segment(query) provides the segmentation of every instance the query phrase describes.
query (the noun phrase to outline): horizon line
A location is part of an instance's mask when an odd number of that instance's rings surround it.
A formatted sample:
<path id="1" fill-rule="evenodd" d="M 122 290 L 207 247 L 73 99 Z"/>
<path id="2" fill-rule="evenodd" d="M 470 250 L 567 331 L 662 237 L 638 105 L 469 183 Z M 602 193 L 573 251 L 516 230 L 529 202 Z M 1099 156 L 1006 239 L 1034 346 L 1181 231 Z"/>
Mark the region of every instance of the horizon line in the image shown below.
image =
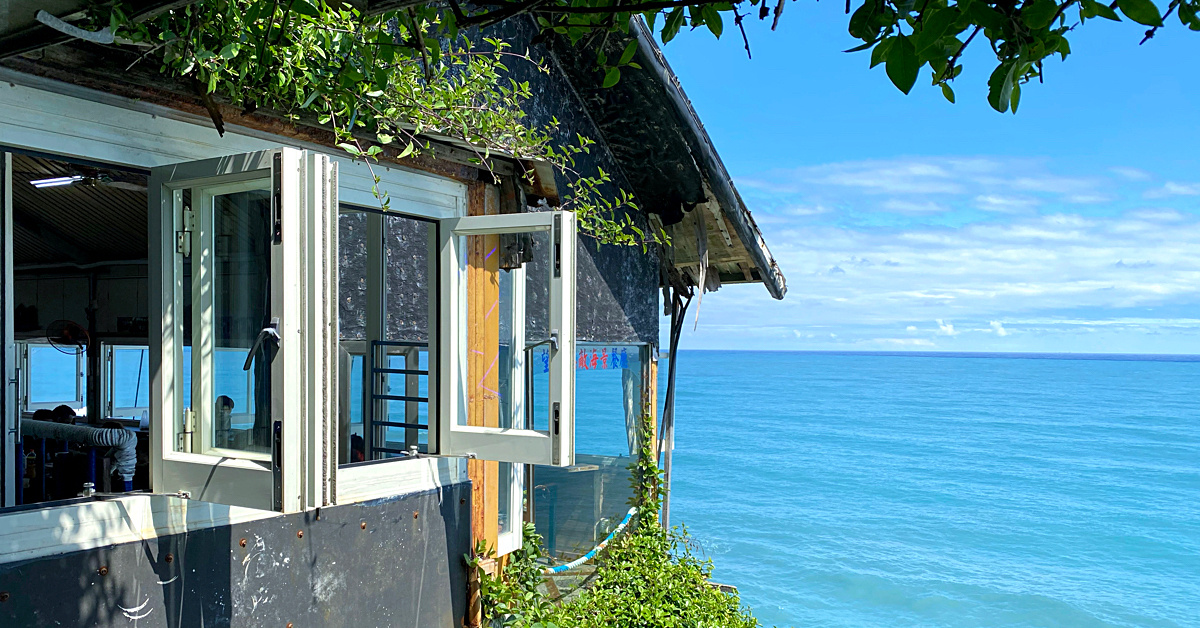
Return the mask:
<path id="1" fill-rule="evenodd" d="M 1017 356 L 1021 357 L 1034 356 L 1111 357 L 1153 357 L 1200 358 L 1200 354 L 1192 353 L 1153 353 L 1107 352 L 1017 351 L 962 351 L 940 350 L 866 350 L 832 349 L 825 350 L 813 349 L 731 349 L 709 348 L 680 348 L 679 351 L 704 351 L 727 352 L 764 353 L 845 354 L 895 356 L 903 356 L 910 355 L 926 357 L 993 356 Z"/>

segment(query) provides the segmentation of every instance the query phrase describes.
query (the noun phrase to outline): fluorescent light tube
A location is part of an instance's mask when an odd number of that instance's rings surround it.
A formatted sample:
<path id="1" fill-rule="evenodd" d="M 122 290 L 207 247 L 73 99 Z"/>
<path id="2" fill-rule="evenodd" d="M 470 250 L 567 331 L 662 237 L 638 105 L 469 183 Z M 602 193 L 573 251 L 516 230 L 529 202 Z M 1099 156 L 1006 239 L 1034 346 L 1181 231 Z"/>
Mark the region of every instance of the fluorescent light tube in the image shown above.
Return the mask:
<path id="1" fill-rule="evenodd" d="M 69 185 L 82 180 L 84 177 L 80 175 L 74 175 L 72 176 L 68 176 L 36 180 L 30 181 L 30 184 L 37 188 L 42 188 Z"/>

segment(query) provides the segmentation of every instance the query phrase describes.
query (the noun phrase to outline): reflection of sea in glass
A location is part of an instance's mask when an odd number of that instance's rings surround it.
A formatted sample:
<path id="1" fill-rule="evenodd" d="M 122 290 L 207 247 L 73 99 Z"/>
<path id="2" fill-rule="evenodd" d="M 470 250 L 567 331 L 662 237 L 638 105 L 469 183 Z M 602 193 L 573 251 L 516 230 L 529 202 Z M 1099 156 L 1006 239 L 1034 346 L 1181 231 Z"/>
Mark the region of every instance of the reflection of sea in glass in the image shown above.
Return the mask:
<path id="1" fill-rule="evenodd" d="M 149 404 L 150 365 L 148 349 L 143 347 L 137 348 L 123 348 L 119 347 L 112 350 L 113 388 L 112 405 L 116 408 L 146 408 Z"/>
<path id="2" fill-rule="evenodd" d="M 36 346 L 32 344 L 28 346 L 30 379 L 29 390 L 29 402 L 35 404 L 45 404 L 59 402 L 70 404 L 74 403 L 81 397 L 78 385 L 85 385 L 85 381 L 76 377 L 80 371 L 79 357 L 73 353 L 66 353 L 52 346 Z"/>
<path id="3" fill-rule="evenodd" d="M 637 427 L 643 412 L 643 367 L 648 348 L 638 345 L 606 345 L 578 342 L 573 361 L 575 369 L 575 467 L 569 470 L 540 466 L 535 469 L 535 485 L 530 493 L 534 502 L 535 524 L 548 551 L 559 558 L 572 558 L 589 550 L 619 522 L 629 508 L 629 468 L 637 449 Z M 533 352 L 534 373 L 532 399 L 535 416 L 545 412 L 547 376 L 541 372 L 539 349 L 535 348 Z"/>
<path id="4" fill-rule="evenodd" d="M 213 314 L 212 397 L 208 415 L 212 447 L 265 453 L 270 451 L 270 373 L 273 347 L 269 344 L 256 344 L 260 331 L 270 323 L 270 241 L 270 193 L 264 190 L 251 190 L 216 196 L 213 203 L 212 230 L 213 250 L 209 252 L 212 266 L 211 291 Z M 251 360 L 250 369 L 242 369 L 249 356 Z"/>

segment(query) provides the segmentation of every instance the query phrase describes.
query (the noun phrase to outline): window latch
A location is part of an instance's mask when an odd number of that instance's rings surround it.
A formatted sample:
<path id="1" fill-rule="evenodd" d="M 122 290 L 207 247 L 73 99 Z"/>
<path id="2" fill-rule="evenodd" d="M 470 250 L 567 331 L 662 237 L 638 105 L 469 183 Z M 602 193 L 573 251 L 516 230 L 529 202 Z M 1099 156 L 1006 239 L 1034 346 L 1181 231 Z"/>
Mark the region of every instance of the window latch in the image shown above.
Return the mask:
<path id="1" fill-rule="evenodd" d="M 259 333 L 253 345 L 249 350 L 243 366 L 243 371 L 249 371 L 253 364 L 254 357 L 266 344 L 270 343 L 273 349 L 278 349 L 281 341 L 281 337 L 278 331 L 279 325 L 279 317 L 274 317 L 271 321 L 270 325 L 262 329 Z M 273 358 L 273 352 L 270 357 Z"/>
<path id="2" fill-rule="evenodd" d="M 550 330 L 549 338 L 549 342 L 551 346 L 555 352 L 559 351 L 559 333 L 557 329 Z"/>

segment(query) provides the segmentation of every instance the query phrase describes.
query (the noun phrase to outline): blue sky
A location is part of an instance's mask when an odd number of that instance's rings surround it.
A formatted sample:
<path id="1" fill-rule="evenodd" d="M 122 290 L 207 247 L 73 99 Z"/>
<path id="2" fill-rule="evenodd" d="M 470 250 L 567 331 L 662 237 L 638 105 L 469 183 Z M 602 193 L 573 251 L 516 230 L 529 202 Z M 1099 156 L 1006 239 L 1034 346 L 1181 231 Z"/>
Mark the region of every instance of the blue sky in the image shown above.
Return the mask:
<path id="1" fill-rule="evenodd" d="M 778 32 L 747 20 L 753 58 L 749 61 L 732 26 L 719 42 L 705 31 L 683 32 L 664 49 L 789 281 L 787 299 L 772 301 L 761 286 L 727 286 L 703 299 L 696 332 L 688 322 L 683 348 L 1200 353 L 1200 37 L 1173 21 L 1152 40 L 1138 47 L 1144 27 L 1094 20 L 1071 37 L 1072 57 L 1046 64 L 1046 84 L 1025 86 L 1018 115 L 998 114 L 987 106 L 985 81 L 992 68 L 983 46 L 965 56 L 966 69 L 955 85 L 958 104 L 952 105 L 927 84 L 928 67 L 908 97 L 893 88 L 880 66 L 870 70 L 868 53 L 842 53 L 853 44 L 840 3 L 789 2 Z"/>

